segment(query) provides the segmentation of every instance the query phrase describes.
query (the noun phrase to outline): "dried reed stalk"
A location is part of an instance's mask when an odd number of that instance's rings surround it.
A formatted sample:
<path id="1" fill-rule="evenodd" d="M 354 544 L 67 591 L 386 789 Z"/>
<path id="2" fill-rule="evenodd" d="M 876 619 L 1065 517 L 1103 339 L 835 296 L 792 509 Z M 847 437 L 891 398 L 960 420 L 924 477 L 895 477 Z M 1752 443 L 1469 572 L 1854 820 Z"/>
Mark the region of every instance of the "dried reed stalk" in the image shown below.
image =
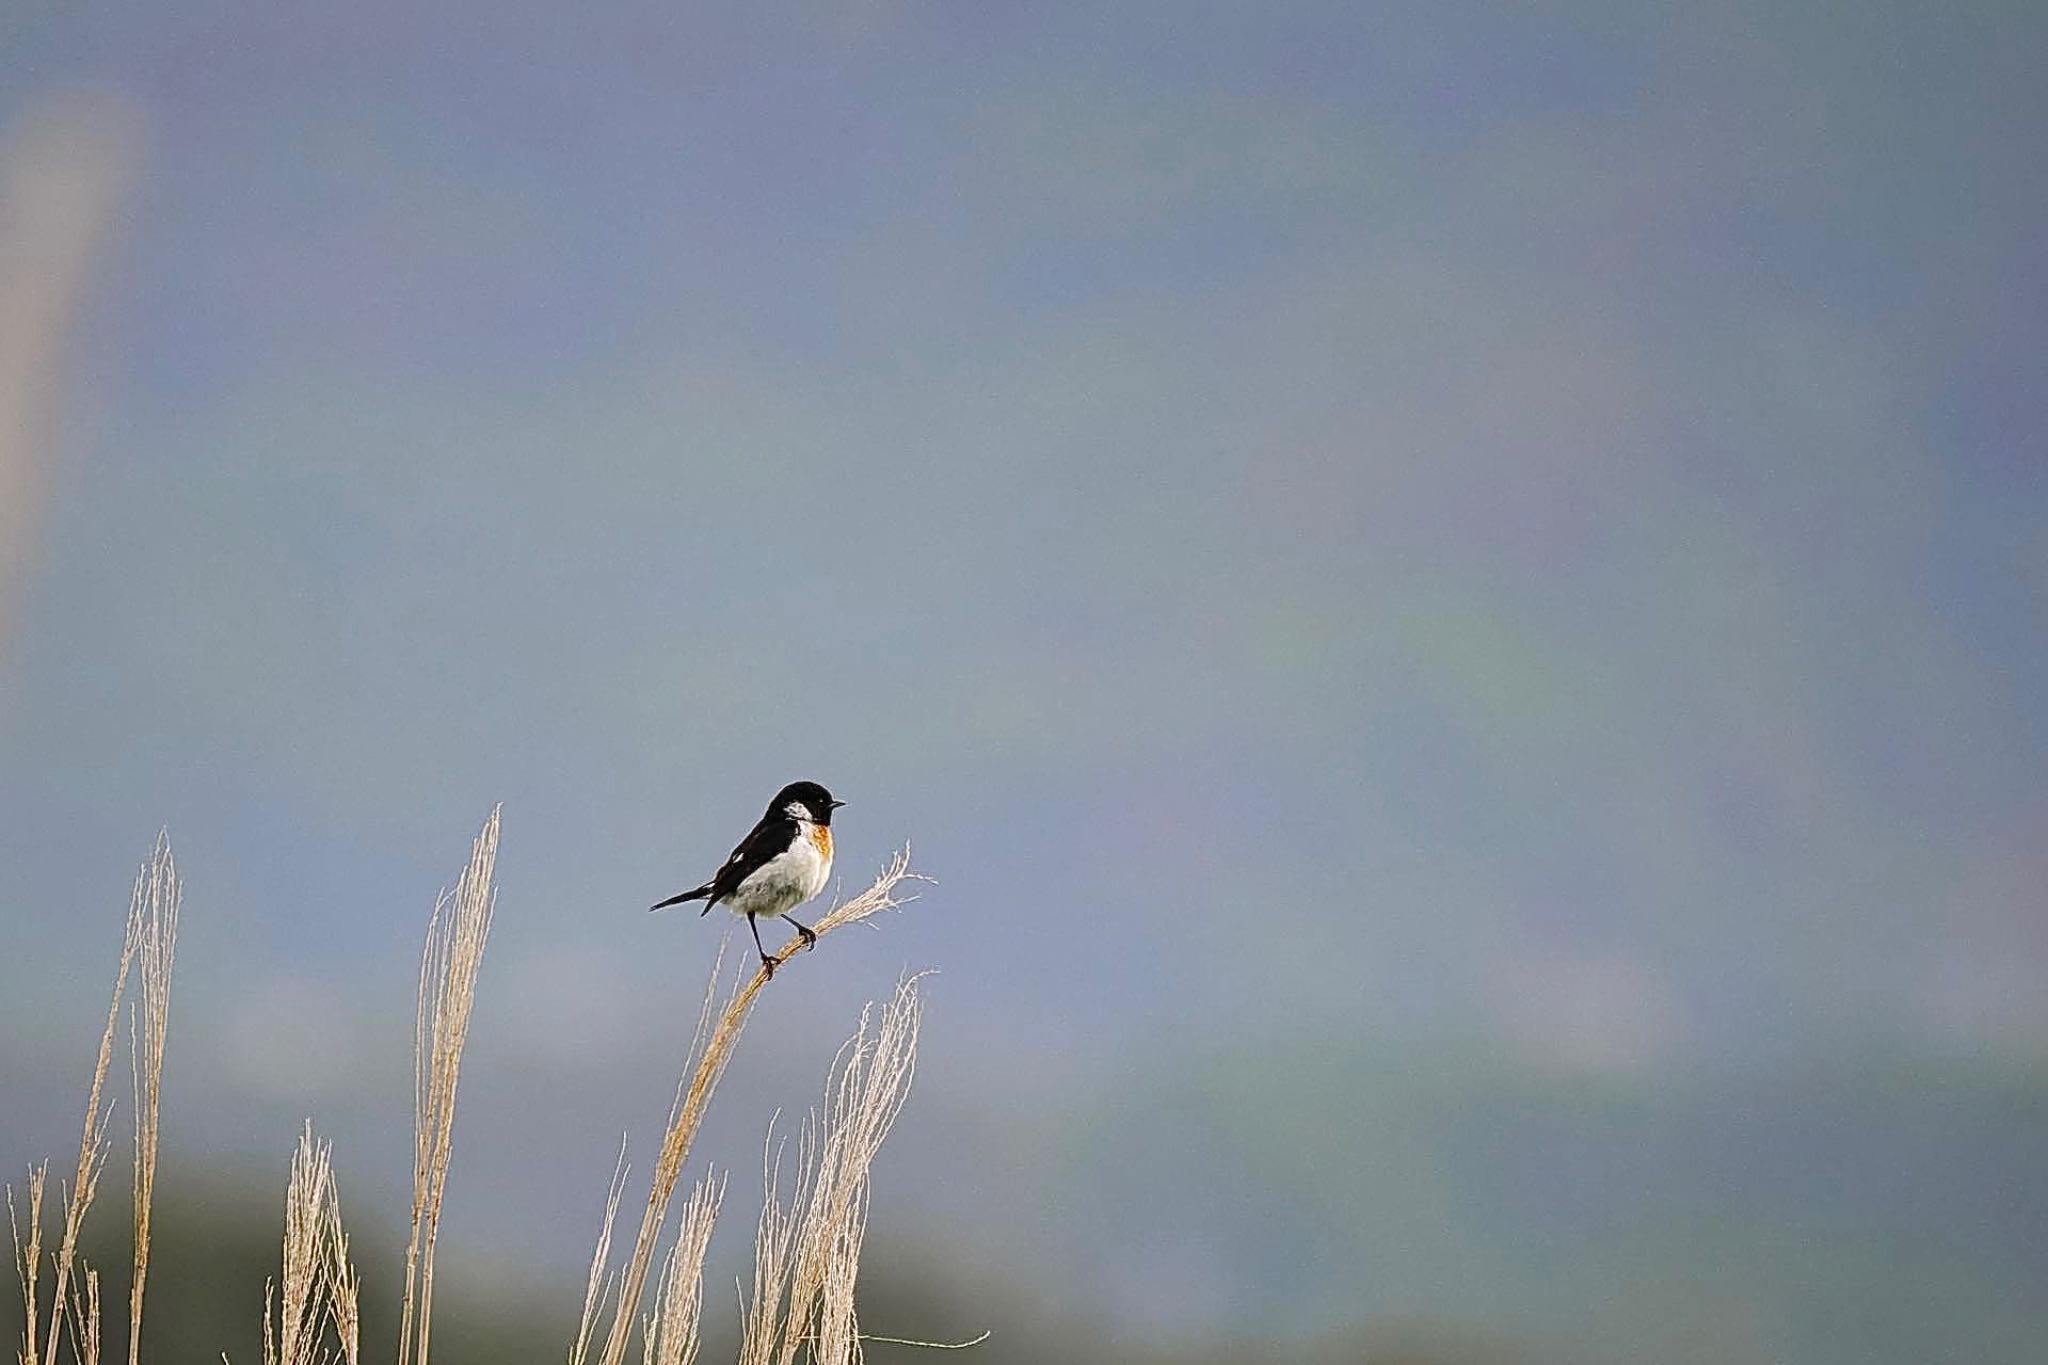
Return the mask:
<path id="1" fill-rule="evenodd" d="M 84 1219 L 95 1198 L 107 1155 L 111 1101 L 102 1106 L 114 1039 L 131 971 L 140 957 L 142 998 L 139 1009 L 131 1009 L 132 1069 L 137 1108 L 134 1163 L 134 1254 L 131 1296 L 130 1360 L 138 1359 L 142 1300 L 147 1273 L 151 1210 L 156 1169 L 162 1071 L 181 890 L 167 833 L 160 832 L 148 861 L 139 871 L 132 891 L 117 974 L 90 1087 L 75 1178 L 62 1191 L 63 1225 L 52 1259 L 54 1282 L 45 1334 L 39 1347 L 39 1291 L 43 1200 L 47 1183 L 47 1164 L 31 1170 L 29 1184 L 29 1237 L 25 1256 L 16 1225 L 16 1254 L 25 1303 L 25 1334 L 19 1358 L 23 1365 L 56 1365 L 61 1334 L 69 1327 L 74 1359 L 97 1361 L 100 1350 L 100 1307 L 97 1273 L 86 1269 L 82 1299 L 73 1277 L 82 1266 L 76 1253 Z M 10 1188 L 8 1198 L 11 1220 L 15 1210 Z"/>
<path id="2" fill-rule="evenodd" d="M 708 1037 L 695 1037 L 658 1159 L 633 1256 L 621 1279 L 601 1365 L 622 1365 L 636 1324 L 639 1304 L 677 1183 L 713 1093 L 731 1057 L 750 1010 L 774 969 L 792 957 L 803 940 L 793 937 L 775 958 L 763 964 L 733 992 Z M 921 879 L 909 871 L 909 847 L 894 855 L 869 888 L 830 910 L 812 926 L 815 939 L 901 904 L 892 893 L 906 879 Z"/>
<path id="3" fill-rule="evenodd" d="M 349 1257 L 349 1242 L 342 1224 L 337 1184 L 330 1179 L 323 1220 L 325 1224 L 323 1274 L 329 1317 L 339 1343 L 339 1360 L 345 1365 L 360 1365 L 360 1278 Z"/>
<path id="4" fill-rule="evenodd" d="M 625 1142 L 622 1138 L 621 1150 L 608 1189 L 606 1205 L 590 1268 L 577 1336 L 568 1354 L 569 1365 L 586 1365 L 590 1343 L 596 1320 L 609 1299 L 612 1283 L 609 1261 L 611 1239 L 627 1173 Z"/>
<path id="5" fill-rule="evenodd" d="M 132 893 L 116 980 L 93 1074 L 75 1178 L 63 1194 L 64 1218 L 59 1244 L 53 1256 L 55 1280 L 47 1338 L 39 1357 L 33 1327 L 37 1317 L 34 1291 L 40 1267 L 36 1266 L 24 1286 L 30 1300 L 28 1318 L 31 1327 L 22 1355 L 23 1365 L 55 1365 L 59 1340 L 83 1218 L 95 1197 L 107 1152 L 107 1127 L 112 1105 L 102 1110 L 102 1098 L 120 1011 L 132 965 L 143 940 L 150 893 L 160 868 L 176 887 L 166 838 L 161 832 L 151 860 L 138 874 Z M 39 1215 L 41 1180 L 32 1178 L 34 1211 Z"/>
<path id="6" fill-rule="evenodd" d="M 82 1303 L 75 1292 L 71 1295 L 68 1307 L 74 1353 L 80 1365 L 99 1365 L 101 1349 L 101 1314 L 98 1271 L 82 1261 L 85 1290 Z"/>
<path id="7" fill-rule="evenodd" d="M 748 1307 L 740 1354 L 741 1365 L 791 1365 L 806 1342 L 817 1365 L 854 1365 L 862 1358 L 854 1295 L 866 1224 L 872 1163 L 906 1099 L 914 1072 L 921 1007 L 914 978 L 901 982 L 875 1021 L 872 1006 L 864 1010 L 857 1031 L 836 1057 L 828 1082 L 825 1111 L 806 1120 L 801 1133 L 798 1185 L 786 1209 L 778 1199 L 776 1162 L 769 1166 L 757 1240 L 754 1296 Z"/>
<path id="8" fill-rule="evenodd" d="M 309 1121 L 295 1150 L 287 1188 L 280 1282 L 265 1284 L 264 1353 L 265 1365 L 320 1365 L 331 1356 L 346 1365 L 359 1365 L 358 1279 L 349 1261 L 347 1239 L 342 1227 L 337 1184 L 332 1171 L 331 1143 L 315 1143 Z M 331 1326 L 339 1345 L 333 1352 L 323 1347 L 324 1329 Z"/>
<path id="9" fill-rule="evenodd" d="M 20 1365 L 38 1365 L 38 1288 L 42 1242 L 42 1211 L 47 1179 L 47 1162 L 29 1168 L 27 1194 L 29 1230 L 25 1247 L 12 1185 L 6 1191 L 15 1263 L 22 1287 L 25 1313 L 23 1343 L 18 1355 Z"/>
<path id="10" fill-rule="evenodd" d="M 643 1327 L 643 1365 L 693 1365 L 699 1351 L 704 1259 L 726 1186 L 723 1177 L 707 1177 L 695 1186 L 682 1212 L 676 1237 L 661 1273 L 654 1311 L 648 1315 Z"/>
<path id="11" fill-rule="evenodd" d="M 144 1296 L 149 1264 L 152 1207 L 158 1155 L 161 1088 L 181 891 L 167 834 L 160 832 L 149 866 L 138 880 L 137 897 L 141 914 L 131 911 L 131 923 L 139 922 L 139 955 L 141 999 L 131 1018 L 131 1038 L 135 1039 L 132 1063 L 136 1111 L 133 1174 L 133 1256 L 130 1295 L 129 1365 L 139 1365 Z M 137 1039 L 135 1015 L 140 1014 L 140 1031 Z"/>
<path id="12" fill-rule="evenodd" d="M 416 1022 L 415 1169 L 398 1364 L 427 1365 L 437 1236 L 450 1159 L 460 1065 L 474 1003 L 477 976 L 490 929 L 495 900 L 494 873 L 500 826 L 500 808 L 494 808 L 473 844 L 470 860 L 454 891 L 437 898 L 423 952 Z"/>

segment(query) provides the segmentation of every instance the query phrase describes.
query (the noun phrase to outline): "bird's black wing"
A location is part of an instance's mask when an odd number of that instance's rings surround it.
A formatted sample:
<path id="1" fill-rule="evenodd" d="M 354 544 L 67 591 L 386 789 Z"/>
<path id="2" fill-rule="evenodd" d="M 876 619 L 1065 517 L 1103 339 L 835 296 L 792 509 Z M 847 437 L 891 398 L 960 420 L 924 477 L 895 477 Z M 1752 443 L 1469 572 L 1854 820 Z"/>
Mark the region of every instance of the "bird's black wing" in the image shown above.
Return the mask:
<path id="1" fill-rule="evenodd" d="M 792 818 L 779 812 L 766 815 L 740 843 L 712 879 L 710 900 L 713 904 L 733 893 L 746 878 L 777 856 L 789 849 L 798 833 L 798 823 Z"/>

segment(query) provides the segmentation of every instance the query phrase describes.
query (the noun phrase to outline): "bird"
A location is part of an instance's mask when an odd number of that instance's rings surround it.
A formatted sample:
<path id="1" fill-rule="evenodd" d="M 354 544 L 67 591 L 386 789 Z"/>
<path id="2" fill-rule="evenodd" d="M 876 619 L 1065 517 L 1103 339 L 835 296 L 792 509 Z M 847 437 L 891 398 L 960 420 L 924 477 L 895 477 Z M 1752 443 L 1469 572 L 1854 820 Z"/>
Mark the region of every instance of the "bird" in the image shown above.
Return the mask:
<path id="1" fill-rule="evenodd" d="M 721 904 L 747 918 L 766 972 L 771 979 L 777 963 L 762 945 L 757 922 L 761 917 L 786 919 L 796 928 L 806 948 L 815 945 L 816 933 L 789 914 L 821 892 L 829 877 L 833 860 L 832 812 L 844 805 L 817 782 L 797 781 L 784 786 L 769 804 L 764 814 L 711 878 L 699 886 L 654 904 L 650 911 L 697 900 L 706 901 L 702 914 Z"/>

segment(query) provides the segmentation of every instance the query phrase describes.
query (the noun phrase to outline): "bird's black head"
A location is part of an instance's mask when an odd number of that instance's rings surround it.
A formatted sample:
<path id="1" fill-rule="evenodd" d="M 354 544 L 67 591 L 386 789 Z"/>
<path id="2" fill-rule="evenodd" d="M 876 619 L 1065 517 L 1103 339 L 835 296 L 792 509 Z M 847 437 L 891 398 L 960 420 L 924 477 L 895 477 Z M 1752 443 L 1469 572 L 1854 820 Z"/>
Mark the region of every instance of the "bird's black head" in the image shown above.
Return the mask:
<path id="1" fill-rule="evenodd" d="M 833 810 L 845 803 L 834 799 L 823 786 L 814 782 L 800 781 L 785 786 L 768 806 L 771 814 L 797 814 L 790 807 L 801 807 L 804 817 L 829 827 Z"/>

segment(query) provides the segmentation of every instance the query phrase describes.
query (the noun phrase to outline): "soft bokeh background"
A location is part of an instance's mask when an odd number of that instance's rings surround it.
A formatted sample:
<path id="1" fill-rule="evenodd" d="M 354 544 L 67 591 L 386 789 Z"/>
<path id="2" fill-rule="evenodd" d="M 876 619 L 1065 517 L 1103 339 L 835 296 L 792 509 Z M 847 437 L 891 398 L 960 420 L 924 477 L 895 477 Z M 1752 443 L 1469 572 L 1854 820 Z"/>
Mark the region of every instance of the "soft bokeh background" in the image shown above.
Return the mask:
<path id="1" fill-rule="evenodd" d="M 710 868 L 783 780 L 814 776 L 843 796 L 841 870 L 856 885 L 904 838 L 939 884 L 912 910 L 796 964 L 751 1028 L 702 1151 L 737 1172 L 710 1303 L 741 1258 L 767 1116 L 808 1103 L 855 1010 L 909 969 L 936 967 L 920 1084 L 877 1177 L 874 1331 L 996 1333 L 982 1359 L 1267 1358 L 1844 1362 L 2037 1361 L 2048 1348 L 2048 575 L 2048 18 L 2030 4 L 695 5 L 29 3 L 0 7 L 0 1157 L 10 1175 L 72 1143 L 134 866 L 167 822 L 189 884 L 167 1075 L 165 1237 L 252 1245 L 242 1277 L 193 1274 L 222 1316 L 163 1346 L 200 1361 L 252 1328 L 289 1145 L 306 1114 L 330 1134 L 359 1237 L 390 1244 L 407 1182 L 412 973 L 426 912 L 492 803 L 505 804 L 503 892 L 465 1084 L 444 1258 L 485 1323 L 539 1313 L 530 1358 L 557 1353 L 620 1132 L 649 1152 L 724 921 L 641 912 Z"/>

